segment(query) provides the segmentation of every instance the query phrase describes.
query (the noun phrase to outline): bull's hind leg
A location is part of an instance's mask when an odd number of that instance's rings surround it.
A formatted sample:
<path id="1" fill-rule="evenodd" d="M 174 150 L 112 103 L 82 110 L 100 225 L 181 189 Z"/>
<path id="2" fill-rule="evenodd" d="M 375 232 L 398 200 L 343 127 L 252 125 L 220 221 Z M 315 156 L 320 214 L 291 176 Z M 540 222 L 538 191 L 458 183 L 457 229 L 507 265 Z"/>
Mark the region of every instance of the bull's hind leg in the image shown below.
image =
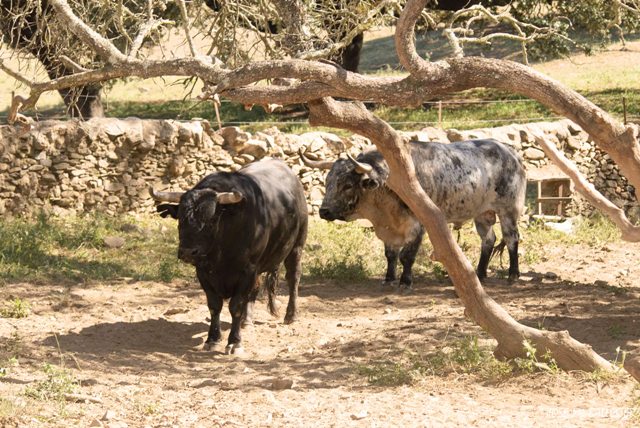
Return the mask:
<path id="1" fill-rule="evenodd" d="M 229 300 L 229 310 L 232 320 L 231 327 L 228 339 L 228 343 L 225 350 L 225 354 L 238 354 L 244 352 L 241 343 L 241 335 L 240 331 L 241 327 L 241 322 L 247 303 L 240 294 L 236 294 Z"/>
<path id="2" fill-rule="evenodd" d="M 258 285 L 256 285 L 255 289 L 250 293 L 248 301 L 246 303 L 241 320 L 241 328 L 245 328 L 254 325 L 253 318 L 253 310 L 254 304 L 257 298 L 258 290 L 259 292 Z"/>
<path id="3" fill-rule="evenodd" d="M 301 276 L 301 262 L 303 245 L 295 246 L 284 262 L 286 273 L 285 277 L 289 292 L 289 299 L 285 316 L 284 321 L 287 325 L 295 321 L 297 316 L 297 305 L 298 289 Z"/>
<path id="4" fill-rule="evenodd" d="M 509 255 L 509 281 L 516 281 L 519 277 L 519 265 L 518 256 L 519 234 L 517 223 L 518 216 L 510 213 L 503 214 L 499 214 L 501 228 L 504 242 L 506 243 Z"/>
<path id="5" fill-rule="evenodd" d="M 477 268 L 477 275 L 480 280 L 486 278 L 488 265 L 492 254 L 496 238 L 493 227 L 496 221 L 496 216 L 494 211 L 487 211 L 474 219 L 477 232 L 481 238 L 481 252 L 479 262 Z"/>
<path id="6" fill-rule="evenodd" d="M 414 240 L 407 245 L 403 247 L 400 253 L 400 261 L 403 267 L 403 271 L 400 278 L 400 290 L 410 290 L 412 283 L 412 268 L 422 241 L 424 233 L 424 229 L 421 228 Z"/>

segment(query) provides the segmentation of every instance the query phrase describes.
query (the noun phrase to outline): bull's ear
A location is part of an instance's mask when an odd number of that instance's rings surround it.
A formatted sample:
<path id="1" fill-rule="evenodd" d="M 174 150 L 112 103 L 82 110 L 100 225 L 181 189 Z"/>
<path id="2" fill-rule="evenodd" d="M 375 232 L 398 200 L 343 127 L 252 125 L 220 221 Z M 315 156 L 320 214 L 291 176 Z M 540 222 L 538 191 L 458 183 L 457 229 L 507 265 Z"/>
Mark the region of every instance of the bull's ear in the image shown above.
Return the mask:
<path id="1" fill-rule="evenodd" d="M 161 204 L 156 207 L 157 212 L 159 213 L 161 217 L 165 218 L 169 216 L 170 216 L 175 219 L 179 218 L 178 217 L 178 209 L 179 205 L 173 204 Z"/>
<path id="2" fill-rule="evenodd" d="M 362 179 L 361 177 L 360 183 L 361 187 L 366 190 L 373 190 L 379 187 L 380 183 L 376 179 L 372 178 L 366 174 L 363 174 Z"/>

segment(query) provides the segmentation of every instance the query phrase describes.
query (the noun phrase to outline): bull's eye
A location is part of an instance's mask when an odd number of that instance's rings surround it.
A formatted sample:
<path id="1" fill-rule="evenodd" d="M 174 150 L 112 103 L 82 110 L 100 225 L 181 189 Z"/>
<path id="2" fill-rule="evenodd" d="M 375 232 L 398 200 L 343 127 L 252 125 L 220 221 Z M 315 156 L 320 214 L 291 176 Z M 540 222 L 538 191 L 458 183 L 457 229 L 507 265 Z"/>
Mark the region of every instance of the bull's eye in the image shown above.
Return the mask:
<path id="1" fill-rule="evenodd" d="M 346 183 L 342 185 L 341 191 L 344 192 L 349 192 L 353 190 L 353 185 L 350 183 Z"/>

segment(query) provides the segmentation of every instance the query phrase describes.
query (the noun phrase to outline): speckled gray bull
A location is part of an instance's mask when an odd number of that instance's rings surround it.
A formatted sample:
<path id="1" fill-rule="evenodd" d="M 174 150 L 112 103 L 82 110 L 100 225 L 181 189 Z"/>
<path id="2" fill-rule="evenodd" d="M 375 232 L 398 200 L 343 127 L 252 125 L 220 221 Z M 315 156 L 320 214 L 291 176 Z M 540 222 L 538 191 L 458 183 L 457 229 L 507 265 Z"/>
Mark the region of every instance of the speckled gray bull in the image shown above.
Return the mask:
<path id="1" fill-rule="evenodd" d="M 433 142 L 413 142 L 409 145 L 419 182 L 429 196 L 444 214 L 448 222 L 458 224 L 473 219 L 478 233 L 482 240 L 480 259 L 477 268 L 478 278 L 486 278 L 488 264 L 494 248 L 496 238 L 493 229 L 497 214 L 509 255 L 509 280 L 515 280 L 519 277 L 518 256 L 519 234 L 517 224 L 524 207 L 526 178 L 521 159 L 511 148 L 492 139 L 483 139 L 457 142 L 449 144 Z M 315 162 L 302 158 L 309 165 L 331 169 L 326 178 L 326 193 L 319 212 L 321 218 L 328 220 L 351 220 L 364 218 L 372 222 L 376 235 L 385 243 L 385 255 L 388 262 L 385 283 L 395 282 L 398 256 L 403 267 L 400 282 L 401 287 L 410 287 L 412 282 L 411 269 L 424 234 L 424 229 L 415 216 L 401 199 L 385 185 L 389 172 L 388 167 L 379 151 L 373 150 L 361 154 L 356 158 L 340 159 L 331 164 Z"/>

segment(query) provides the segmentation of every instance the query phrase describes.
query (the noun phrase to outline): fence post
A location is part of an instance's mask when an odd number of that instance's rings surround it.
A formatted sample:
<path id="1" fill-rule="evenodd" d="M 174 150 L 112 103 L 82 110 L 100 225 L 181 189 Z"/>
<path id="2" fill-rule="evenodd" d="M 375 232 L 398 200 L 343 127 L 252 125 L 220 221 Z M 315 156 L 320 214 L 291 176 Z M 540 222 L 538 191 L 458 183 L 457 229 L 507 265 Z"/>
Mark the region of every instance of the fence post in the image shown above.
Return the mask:
<path id="1" fill-rule="evenodd" d="M 441 130 L 443 128 L 442 125 L 442 100 L 438 101 L 438 126 Z"/>

